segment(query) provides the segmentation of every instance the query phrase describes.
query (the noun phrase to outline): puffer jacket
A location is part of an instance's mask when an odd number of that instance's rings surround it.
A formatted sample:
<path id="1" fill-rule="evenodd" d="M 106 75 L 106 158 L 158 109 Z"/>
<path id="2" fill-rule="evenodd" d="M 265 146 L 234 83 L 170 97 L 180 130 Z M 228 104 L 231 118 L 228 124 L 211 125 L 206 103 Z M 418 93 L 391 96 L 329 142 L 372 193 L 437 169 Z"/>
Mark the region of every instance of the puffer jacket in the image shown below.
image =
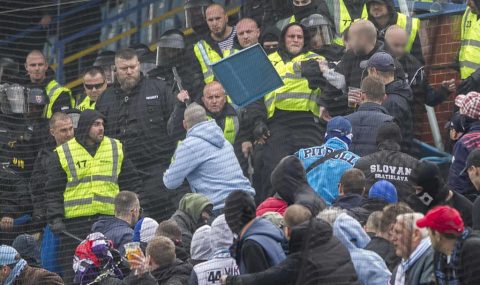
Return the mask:
<path id="1" fill-rule="evenodd" d="M 407 201 L 407 197 L 415 191 L 410 184 L 408 178 L 411 172 L 418 164 L 418 160 L 400 151 L 400 146 L 396 143 L 388 140 L 379 144 L 378 151 L 374 153 L 361 158 L 355 163 L 355 168 L 362 170 L 366 177 L 366 189 L 370 189 L 373 184 L 379 180 L 386 180 L 395 185 L 399 201 Z"/>
<path id="2" fill-rule="evenodd" d="M 318 219 L 313 219 L 293 228 L 292 229 L 291 238 L 289 242 L 290 255 L 282 263 L 267 270 L 259 273 L 228 277 L 227 284 L 232 285 L 242 284 L 257 285 L 287 285 L 300 284 L 304 285 L 325 284 L 333 285 L 348 284 L 358 284 L 356 272 L 347 249 L 339 241 L 332 233 L 332 227 L 323 221 Z"/>
<path id="3" fill-rule="evenodd" d="M 376 103 L 368 102 L 361 104 L 357 111 L 344 117 L 349 120 L 352 126 L 353 134 L 352 142 L 349 147 L 350 151 L 362 157 L 375 152 L 377 149 L 376 139 L 378 130 L 381 127 L 383 123 L 394 121 L 394 117 L 390 116 L 387 110 L 382 106 Z"/>

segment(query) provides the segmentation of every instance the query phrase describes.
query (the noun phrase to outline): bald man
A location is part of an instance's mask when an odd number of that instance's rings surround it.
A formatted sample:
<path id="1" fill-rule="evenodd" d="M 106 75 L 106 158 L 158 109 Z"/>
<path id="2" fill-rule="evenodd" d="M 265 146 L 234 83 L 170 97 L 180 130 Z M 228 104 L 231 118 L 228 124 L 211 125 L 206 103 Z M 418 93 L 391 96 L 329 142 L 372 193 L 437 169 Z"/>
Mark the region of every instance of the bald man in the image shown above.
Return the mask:
<path id="1" fill-rule="evenodd" d="M 455 79 L 446 80 L 442 81 L 440 87 L 436 90 L 431 87 L 428 81 L 428 76 L 425 75 L 423 63 L 411 54 L 407 52 L 408 34 L 403 28 L 393 25 L 388 28 L 385 34 L 385 44 L 390 54 L 398 60 L 404 69 L 408 82 L 414 94 L 414 97 L 426 105 L 433 107 L 443 102 L 450 94 L 456 90 Z"/>
<path id="2" fill-rule="evenodd" d="M 246 48 L 253 45 L 257 44 L 259 40 L 260 34 L 260 30 L 257 25 L 256 21 L 250 18 L 243 18 L 237 23 L 236 28 L 237 38 L 239 43 L 242 48 Z"/>
<path id="3" fill-rule="evenodd" d="M 30 87 L 38 87 L 45 90 L 45 92 L 49 98 L 49 103 L 45 106 L 44 117 L 48 119 L 56 112 L 65 111 L 74 108 L 75 102 L 71 90 L 61 85 L 53 79 L 53 72 L 48 73 L 49 67 L 45 56 L 40 50 L 33 50 L 27 55 L 25 63 L 25 69 L 28 76 L 28 81 L 27 85 Z"/>
<path id="4" fill-rule="evenodd" d="M 360 20 L 353 23 L 349 30 L 349 43 L 351 48 L 345 53 L 340 62 L 335 68 L 335 71 L 344 75 L 347 88 L 350 90 L 348 95 L 352 98 L 359 98 L 357 103 L 361 103 L 358 91 L 352 89 L 360 88 L 362 78 L 366 77 L 367 73 L 360 65 L 361 62 L 365 62 L 375 53 L 383 50 L 383 43 L 377 41 L 377 34 L 375 26 L 369 20 Z M 323 97 L 324 105 L 331 117 L 348 114 L 355 110 L 347 105 L 347 96 L 343 95 L 342 90 L 338 89 L 332 85 L 328 84 L 323 90 Z M 403 79 L 405 76 L 400 64 L 396 61 L 396 76 Z"/>
<path id="5" fill-rule="evenodd" d="M 163 177 L 163 182 L 168 189 L 175 189 L 181 186 L 185 179 L 187 179 L 191 188 L 192 192 L 203 194 L 208 197 L 213 204 L 214 215 L 217 216 L 223 213 L 224 203 L 227 196 L 232 192 L 236 190 L 242 190 L 248 192 L 252 197 L 255 193 L 248 180 L 243 174 L 242 170 L 237 160 L 232 146 L 226 139 L 222 130 L 214 120 L 209 120 L 205 109 L 200 105 L 196 103 L 192 103 L 185 109 L 183 124 L 187 132 L 186 138 L 178 146 L 175 152 L 172 162 Z"/>

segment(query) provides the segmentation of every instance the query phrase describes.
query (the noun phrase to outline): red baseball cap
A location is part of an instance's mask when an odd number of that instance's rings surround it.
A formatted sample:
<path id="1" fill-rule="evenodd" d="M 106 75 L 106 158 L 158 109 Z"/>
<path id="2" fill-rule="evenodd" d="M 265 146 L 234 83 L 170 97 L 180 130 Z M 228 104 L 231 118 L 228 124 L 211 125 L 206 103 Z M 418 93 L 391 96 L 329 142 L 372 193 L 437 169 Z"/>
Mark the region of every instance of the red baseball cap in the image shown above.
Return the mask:
<path id="1" fill-rule="evenodd" d="M 419 219 L 416 223 L 419 228 L 423 228 L 427 227 L 439 232 L 442 233 L 461 234 L 464 230 L 464 223 L 459 212 L 455 209 L 451 207 L 447 206 L 439 206 L 429 211 L 423 218 Z"/>

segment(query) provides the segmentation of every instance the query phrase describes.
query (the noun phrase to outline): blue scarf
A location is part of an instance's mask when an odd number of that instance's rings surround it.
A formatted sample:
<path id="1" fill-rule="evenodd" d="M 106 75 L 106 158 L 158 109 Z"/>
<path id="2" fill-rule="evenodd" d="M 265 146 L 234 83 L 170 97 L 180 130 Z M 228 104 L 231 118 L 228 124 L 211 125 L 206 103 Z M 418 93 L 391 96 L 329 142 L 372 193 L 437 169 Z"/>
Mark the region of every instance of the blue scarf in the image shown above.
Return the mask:
<path id="1" fill-rule="evenodd" d="M 15 266 L 7 278 L 4 282 L 3 285 L 11 285 L 15 282 L 16 278 L 20 275 L 27 263 L 24 259 L 20 259 L 16 264 Z"/>
<path id="2" fill-rule="evenodd" d="M 438 285 L 459 285 L 460 283 L 457 275 L 457 271 L 460 266 L 460 250 L 463 244 L 463 243 L 470 234 L 471 230 L 467 228 L 462 234 L 456 242 L 455 246 L 452 253 L 450 257 L 449 263 L 446 255 L 441 254 L 434 266 L 434 270 Z"/>

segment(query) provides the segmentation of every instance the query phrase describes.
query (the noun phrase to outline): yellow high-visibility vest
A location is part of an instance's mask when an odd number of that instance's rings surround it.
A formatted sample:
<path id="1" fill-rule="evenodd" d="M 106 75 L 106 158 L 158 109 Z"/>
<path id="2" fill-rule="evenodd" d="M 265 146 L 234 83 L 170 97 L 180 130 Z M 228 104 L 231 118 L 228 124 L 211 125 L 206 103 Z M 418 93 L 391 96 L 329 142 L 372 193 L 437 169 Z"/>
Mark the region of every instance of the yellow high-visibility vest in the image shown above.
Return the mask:
<path id="1" fill-rule="evenodd" d="M 85 96 L 85 97 L 81 102 L 77 104 L 76 108 L 81 111 L 88 110 L 86 109 L 94 110 L 96 105 L 96 102 L 91 100 L 92 99 L 88 96 Z"/>
<path id="2" fill-rule="evenodd" d="M 67 180 L 66 188 L 63 195 L 64 199 L 64 211 L 66 219 L 81 217 L 91 216 L 99 214 L 108 215 L 114 215 L 114 199 L 119 192 L 118 180 L 124 156 L 121 142 L 117 140 L 106 137 L 105 136 L 93 158 L 90 154 L 75 138 L 64 144 L 56 148 L 62 168 L 66 172 Z"/>
<path id="3" fill-rule="evenodd" d="M 460 74 L 462 80 L 467 78 L 479 68 L 480 68 L 480 20 L 478 19 L 476 14 L 472 13 L 470 8 L 467 7 L 462 19 L 461 34 L 461 45 L 459 53 Z"/>
<path id="4" fill-rule="evenodd" d="M 268 117 L 269 118 L 273 117 L 276 108 L 277 109 L 288 111 L 311 111 L 314 115 L 319 116 L 319 106 L 317 102 L 318 98 L 320 95 L 320 90 L 318 89 L 313 90 L 309 88 L 307 79 L 301 76 L 300 65 L 302 61 L 321 59 L 325 58 L 312 52 L 303 53 L 297 56 L 285 64 L 278 52 L 276 52 L 269 55 L 269 59 L 284 82 L 284 86 L 280 87 L 269 94 L 265 95 L 264 100 L 267 111 Z"/>
<path id="5" fill-rule="evenodd" d="M 213 81 L 214 81 L 214 75 L 210 65 L 221 60 L 221 59 L 226 57 L 236 52 L 233 48 L 229 50 L 224 50 L 220 56 L 217 51 L 212 48 L 206 41 L 200 40 L 195 44 L 194 48 L 194 52 L 197 59 L 200 64 L 204 78 L 205 85 Z"/>
<path id="6" fill-rule="evenodd" d="M 224 134 L 225 139 L 231 143 L 233 145 L 235 141 L 235 139 L 239 129 L 239 120 L 237 116 L 226 116 L 225 119 L 225 123 L 223 132 Z M 213 119 L 212 117 L 208 116 L 209 119 Z"/>
<path id="7" fill-rule="evenodd" d="M 45 89 L 46 89 L 47 96 L 49 97 L 49 104 L 45 106 L 44 113 L 44 117 L 48 119 L 52 118 L 53 112 L 52 108 L 55 102 L 58 98 L 60 94 L 64 92 L 67 93 L 70 99 L 71 108 L 74 108 L 75 104 L 75 100 L 70 89 L 60 85 L 59 83 L 54 80 L 51 80 L 47 85 Z"/>
<path id="8" fill-rule="evenodd" d="M 352 19 L 352 18 L 343 0 L 335 0 L 334 3 L 334 20 L 335 28 L 337 33 L 337 37 L 332 42 L 338 45 L 344 46 L 344 41 L 343 43 L 342 35 L 347 28 L 357 19 Z M 361 15 L 360 19 L 368 19 L 368 13 L 367 9 L 366 4 L 364 4 Z"/>
<path id="9" fill-rule="evenodd" d="M 419 29 L 420 29 L 420 20 L 417 18 L 412 17 L 408 17 L 404 14 L 400 13 L 397 13 L 397 20 L 396 25 L 406 30 L 407 33 L 409 38 L 408 37 L 408 42 L 406 48 L 407 52 L 410 52 L 411 50 Z"/>

